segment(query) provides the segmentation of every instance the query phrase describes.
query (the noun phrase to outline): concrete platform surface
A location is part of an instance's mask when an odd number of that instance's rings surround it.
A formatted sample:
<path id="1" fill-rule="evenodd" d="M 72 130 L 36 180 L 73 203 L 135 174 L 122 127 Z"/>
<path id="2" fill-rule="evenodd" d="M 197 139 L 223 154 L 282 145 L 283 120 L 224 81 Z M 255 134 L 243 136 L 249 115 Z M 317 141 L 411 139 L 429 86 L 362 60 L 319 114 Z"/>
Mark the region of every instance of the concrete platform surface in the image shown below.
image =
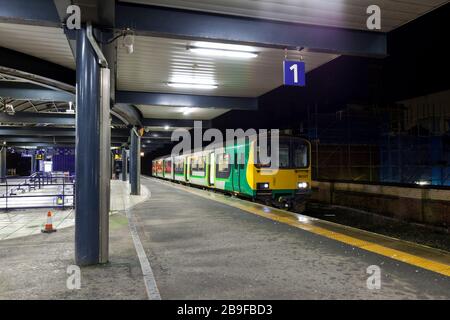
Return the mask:
<path id="1" fill-rule="evenodd" d="M 75 214 L 73 209 L 60 210 L 44 209 L 35 209 L 13 210 L 6 212 L 0 212 L 0 240 L 10 239 L 32 235 L 40 234 L 43 227 L 46 222 L 48 210 L 52 211 L 53 215 L 53 224 L 56 229 L 60 229 L 74 226 L 75 220 Z M 124 182 L 120 180 L 111 180 L 111 195 L 110 208 L 112 213 L 123 211 L 144 200 L 149 196 L 148 188 L 142 188 L 140 196 L 129 196 L 130 192 L 130 186 L 128 182 Z M 35 192 L 41 192 L 39 190 Z M 27 201 L 27 199 L 21 201 Z"/>
<path id="2" fill-rule="evenodd" d="M 129 231 L 126 217 L 120 214 L 116 214 L 110 217 L 110 260 L 109 264 L 81 268 L 80 289 L 69 289 L 66 284 L 69 278 L 68 267 L 74 265 L 74 227 L 67 228 L 52 234 L 42 234 L 2 241 L 0 243 L 0 299 L 147 299 L 139 262 Z"/>
<path id="3" fill-rule="evenodd" d="M 110 262 L 104 265 L 81 268 L 80 289 L 69 289 L 66 282 L 69 278 L 68 268 L 74 266 L 74 215 L 72 210 L 56 212 L 54 223 L 59 232 L 48 234 L 41 234 L 40 229 L 45 220 L 45 216 L 40 212 L 15 211 L 0 214 L 0 218 L 8 225 L 0 229 L 0 237 L 4 237 L 0 244 L 0 299 L 147 299 L 146 289 L 144 284 L 142 271 L 130 231 L 125 211 L 140 202 L 145 200 L 150 196 L 148 191 L 143 185 L 141 196 L 129 196 L 129 183 L 120 181 L 112 181 L 111 195 L 111 208 L 113 213 L 110 217 Z"/>
<path id="4" fill-rule="evenodd" d="M 151 191 L 153 197 L 131 209 L 139 226 L 140 237 L 151 263 L 162 299 L 450 299 L 450 278 L 442 275 L 334 240 L 284 223 L 276 222 L 229 205 L 200 197 L 179 187 L 154 179 L 142 179 L 142 183 Z M 381 269 L 381 288 L 369 290 L 367 286 L 367 268 L 374 265 Z"/>

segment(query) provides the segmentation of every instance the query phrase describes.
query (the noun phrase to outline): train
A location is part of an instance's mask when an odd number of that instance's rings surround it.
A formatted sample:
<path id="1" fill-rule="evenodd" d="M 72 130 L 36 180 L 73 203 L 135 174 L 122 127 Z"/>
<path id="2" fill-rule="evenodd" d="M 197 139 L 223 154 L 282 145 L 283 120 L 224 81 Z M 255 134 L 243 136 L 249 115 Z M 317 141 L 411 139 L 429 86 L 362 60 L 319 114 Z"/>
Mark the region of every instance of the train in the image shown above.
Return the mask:
<path id="1" fill-rule="evenodd" d="M 236 139 L 231 143 L 227 143 L 223 146 L 212 147 L 175 156 L 170 155 L 157 158 L 152 160 L 152 176 L 188 185 L 216 190 L 257 201 L 276 207 L 294 211 L 299 213 L 304 211 L 306 202 L 311 194 L 311 145 L 309 141 L 303 138 L 294 136 L 279 136 L 279 169 L 273 169 L 267 164 L 262 164 L 258 153 L 260 136 L 255 138 L 242 141 Z"/>

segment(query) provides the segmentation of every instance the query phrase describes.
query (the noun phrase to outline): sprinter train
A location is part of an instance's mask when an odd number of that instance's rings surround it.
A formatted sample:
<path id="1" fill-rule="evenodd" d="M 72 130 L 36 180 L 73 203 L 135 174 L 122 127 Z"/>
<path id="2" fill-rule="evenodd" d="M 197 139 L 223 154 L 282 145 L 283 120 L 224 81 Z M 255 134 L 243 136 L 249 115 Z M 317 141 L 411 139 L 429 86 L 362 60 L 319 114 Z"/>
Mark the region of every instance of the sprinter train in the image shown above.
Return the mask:
<path id="1" fill-rule="evenodd" d="M 300 212 L 304 210 L 305 203 L 311 192 L 311 150 L 310 143 L 303 138 L 290 136 L 279 136 L 279 169 L 276 170 L 260 163 L 258 154 L 260 137 L 239 142 L 235 140 L 232 144 L 176 156 L 166 156 L 152 160 L 152 176 L 161 178 L 189 185 L 219 190 L 262 202 L 269 205 L 290 209 Z"/>

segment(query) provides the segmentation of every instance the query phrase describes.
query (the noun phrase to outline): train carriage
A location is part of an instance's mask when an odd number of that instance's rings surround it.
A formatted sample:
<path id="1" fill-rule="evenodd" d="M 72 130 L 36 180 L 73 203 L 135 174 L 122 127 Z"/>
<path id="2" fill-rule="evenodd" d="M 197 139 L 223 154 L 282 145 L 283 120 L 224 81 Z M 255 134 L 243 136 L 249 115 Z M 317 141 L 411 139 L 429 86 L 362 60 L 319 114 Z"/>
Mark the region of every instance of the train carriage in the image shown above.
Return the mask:
<path id="1" fill-rule="evenodd" d="M 293 208 L 297 211 L 302 211 L 305 203 L 311 192 L 311 182 L 310 145 L 308 141 L 302 138 L 289 136 L 281 136 L 279 142 L 279 169 L 272 169 L 269 164 L 262 163 L 258 144 L 260 139 L 250 139 L 232 144 L 195 152 L 174 157 L 164 157 L 153 160 L 152 165 L 154 176 L 198 186 L 220 190 L 267 203 L 278 207 Z"/>

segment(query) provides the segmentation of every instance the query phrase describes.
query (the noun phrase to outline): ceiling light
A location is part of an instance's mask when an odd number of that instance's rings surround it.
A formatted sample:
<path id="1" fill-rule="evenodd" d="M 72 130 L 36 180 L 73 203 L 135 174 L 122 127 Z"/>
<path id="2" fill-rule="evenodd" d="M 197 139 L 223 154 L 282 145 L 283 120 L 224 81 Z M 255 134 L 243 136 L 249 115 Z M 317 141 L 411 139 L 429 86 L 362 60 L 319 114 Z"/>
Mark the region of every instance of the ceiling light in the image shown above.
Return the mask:
<path id="1" fill-rule="evenodd" d="M 216 57 L 242 58 L 255 58 L 259 55 L 258 54 L 253 52 L 237 51 L 230 50 L 216 49 L 204 48 L 192 47 L 188 47 L 189 51 L 199 54 L 204 55 Z"/>
<path id="2" fill-rule="evenodd" d="M 182 110 L 183 115 L 188 115 L 194 111 L 194 109 L 192 108 L 186 107 L 185 106 Z"/>
<path id="3" fill-rule="evenodd" d="M 253 47 L 242 45 L 229 44 L 208 42 L 195 42 L 193 45 L 188 47 L 188 50 L 194 53 L 211 56 L 227 57 L 234 58 L 254 58 L 258 56 Z"/>
<path id="4" fill-rule="evenodd" d="M 165 130 L 169 130 L 170 126 L 166 125 L 164 127 Z"/>
<path id="5" fill-rule="evenodd" d="M 214 49 L 221 50 L 238 51 L 245 52 L 249 52 L 253 53 L 255 50 L 253 47 L 245 45 L 230 44 L 209 42 L 199 41 L 201 42 L 196 42 L 192 45 L 195 47 L 202 48 Z"/>
<path id="6" fill-rule="evenodd" d="M 196 89 L 206 89 L 204 90 L 216 89 L 218 86 L 214 84 L 206 84 L 192 83 L 172 82 L 167 82 L 168 86 L 176 88 Z"/>

